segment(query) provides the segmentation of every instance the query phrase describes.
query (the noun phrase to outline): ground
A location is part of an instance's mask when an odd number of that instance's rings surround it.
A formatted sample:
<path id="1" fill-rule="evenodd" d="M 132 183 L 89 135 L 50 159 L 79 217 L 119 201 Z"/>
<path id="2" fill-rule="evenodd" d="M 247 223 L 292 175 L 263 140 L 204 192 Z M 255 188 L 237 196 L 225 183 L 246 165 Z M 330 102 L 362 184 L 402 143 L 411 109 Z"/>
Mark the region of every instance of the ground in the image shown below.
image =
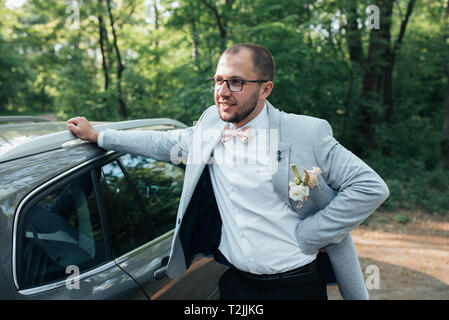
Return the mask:
<path id="1" fill-rule="evenodd" d="M 368 222 L 354 229 L 351 233 L 365 278 L 371 286 L 375 286 L 376 282 L 372 282 L 373 274 L 371 268 L 379 270 L 379 285 L 369 290 L 370 300 L 406 300 L 449 299 L 449 215 L 433 215 L 418 210 L 413 212 L 397 211 L 393 212 L 379 211 L 372 215 Z M 329 299 L 342 299 L 336 287 L 329 287 L 328 292 Z"/>

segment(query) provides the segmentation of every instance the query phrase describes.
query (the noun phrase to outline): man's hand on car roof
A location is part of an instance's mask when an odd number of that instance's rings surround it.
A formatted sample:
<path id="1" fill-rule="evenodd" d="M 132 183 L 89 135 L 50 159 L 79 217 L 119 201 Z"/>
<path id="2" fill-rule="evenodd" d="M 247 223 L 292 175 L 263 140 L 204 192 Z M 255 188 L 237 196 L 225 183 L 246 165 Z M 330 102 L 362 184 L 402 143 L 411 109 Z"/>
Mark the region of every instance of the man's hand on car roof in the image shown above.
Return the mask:
<path id="1" fill-rule="evenodd" d="M 76 117 L 69 119 L 67 122 L 67 126 L 68 130 L 72 131 L 77 137 L 83 140 L 86 140 L 97 143 L 98 142 L 98 138 L 99 132 L 93 129 L 93 128 L 89 122 L 85 117 Z"/>

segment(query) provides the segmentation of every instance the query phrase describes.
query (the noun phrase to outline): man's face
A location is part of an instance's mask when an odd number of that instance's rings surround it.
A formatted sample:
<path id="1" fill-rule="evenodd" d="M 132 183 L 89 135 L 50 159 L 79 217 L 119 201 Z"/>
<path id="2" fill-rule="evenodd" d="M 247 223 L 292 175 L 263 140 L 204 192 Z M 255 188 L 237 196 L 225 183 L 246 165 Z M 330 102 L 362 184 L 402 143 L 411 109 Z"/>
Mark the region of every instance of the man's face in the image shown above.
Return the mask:
<path id="1" fill-rule="evenodd" d="M 246 82 L 243 86 L 242 91 L 238 92 L 231 92 L 225 82 L 220 89 L 215 91 L 214 95 L 215 103 L 218 109 L 220 118 L 224 121 L 233 123 L 237 126 L 241 126 L 256 116 L 263 106 L 263 99 L 260 94 L 261 88 L 260 84 Z M 258 75 L 254 72 L 251 58 L 251 54 L 249 50 L 241 50 L 236 54 L 231 55 L 227 54 L 222 56 L 217 66 L 215 77 L 219 77 L 225 79 L 230 79 L 235 78 L 245 80 L 259 80 Z"/>

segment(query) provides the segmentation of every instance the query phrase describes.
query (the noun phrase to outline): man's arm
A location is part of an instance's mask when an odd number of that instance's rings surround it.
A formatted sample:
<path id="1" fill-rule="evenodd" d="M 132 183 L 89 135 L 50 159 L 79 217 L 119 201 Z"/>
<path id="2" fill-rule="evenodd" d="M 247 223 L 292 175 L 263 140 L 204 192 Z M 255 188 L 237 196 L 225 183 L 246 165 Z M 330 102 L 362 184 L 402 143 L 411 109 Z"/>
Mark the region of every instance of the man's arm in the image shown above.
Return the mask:
<path id="1" fill-rule="evenodd" d="M 96 143 L 102 148 L 108 150 L 112 150 L 140 155 L 164 161 L 171 161 L 174 159 L 186 159 L 189 146 L 189 141 L 193 128 L 163 131 L 143 130 L 137 130 L 127 131 L 108 129 L 99 133 L 92 127 L 87 119 L 83 117 L 77 117 L 68 120 L 67 126 L 78 138 Z"/>
<path id="2" fill-rule="evenodd" d="M 314 151 L 317 163 L 323 172 L 322 177 L 329 186 L 338 192 L 334 199 L 324 208 L 301 222 L 298 228 L 298 240 L 305 253 L 313 253 L 324 247 L 334 243 L 339 243 L 348 233 L 362 222 L 380 206 L 389 197 L 389 191 L 387 186 L 380 176 L 364 162 L 337 142 L 332 135 L 332 130 L 327 121 L 320 121 L 314 144 Z"/>

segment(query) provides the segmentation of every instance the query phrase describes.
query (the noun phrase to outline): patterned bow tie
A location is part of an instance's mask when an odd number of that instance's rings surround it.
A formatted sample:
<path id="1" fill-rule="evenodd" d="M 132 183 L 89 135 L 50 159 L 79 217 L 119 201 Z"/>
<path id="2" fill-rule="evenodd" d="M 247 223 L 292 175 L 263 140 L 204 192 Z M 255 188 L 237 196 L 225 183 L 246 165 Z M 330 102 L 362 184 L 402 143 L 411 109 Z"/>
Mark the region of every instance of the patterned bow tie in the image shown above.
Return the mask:
<path id="1" fill-rule="evenodd" d="M 226 125 L 223 132 L 222 141 L 223 143 L 227 142 L 235 136 L 236 137 L 243 143 L 247 143 L 248 141 L 251 137 L 253 132 L 253 128 L 250 126 L 244 128 L 234 129 L 231 128 L 227 126 Z"/>

